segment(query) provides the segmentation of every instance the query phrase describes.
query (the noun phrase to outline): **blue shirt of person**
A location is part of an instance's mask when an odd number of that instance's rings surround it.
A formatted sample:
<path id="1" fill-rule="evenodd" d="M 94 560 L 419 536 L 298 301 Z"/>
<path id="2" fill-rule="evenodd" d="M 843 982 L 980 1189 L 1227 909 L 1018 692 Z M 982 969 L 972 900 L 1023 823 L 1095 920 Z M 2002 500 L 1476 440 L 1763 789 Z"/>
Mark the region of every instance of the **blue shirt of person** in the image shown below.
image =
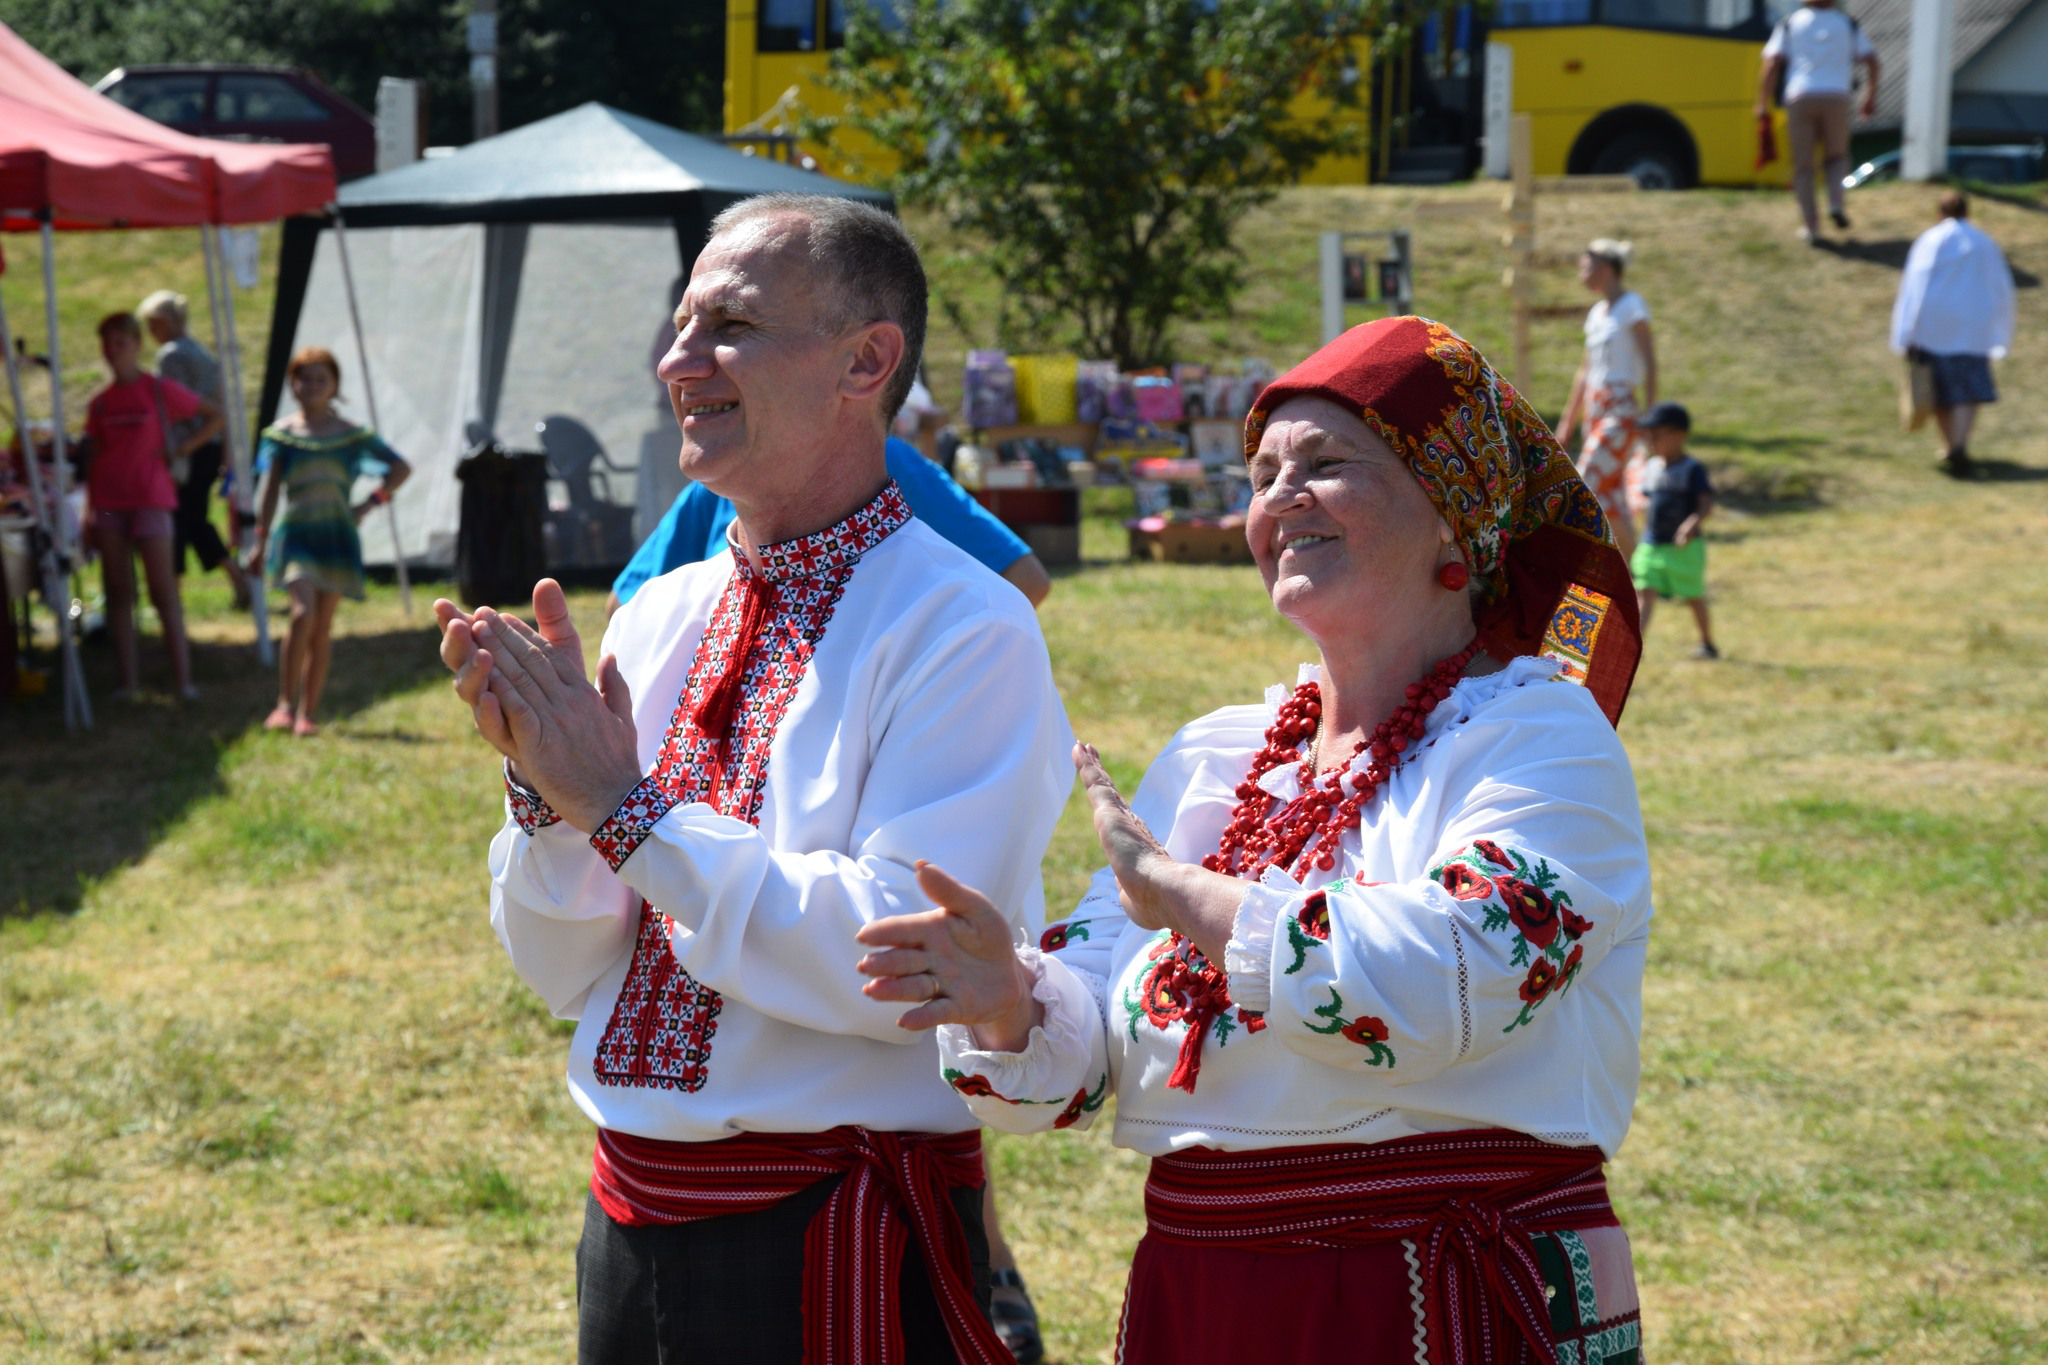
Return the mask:
<path id="1" fill-rule="evenodd" d="M 887 439 L 885 459 L 888 474 L 898 484 L 913 513 L 949 541 L 999 575 L 1031 551 L 1026 543 L 978 503 L 941 468 L 907 442 L 892 436 Z M 709 559 L 727 548 L 727 529 L 737 514 L 731 502 L 694 482 L 684 490 L 616 579 L 612 589 L 621 604 L 628 601 L 647 581 L 682 565 Z"/>

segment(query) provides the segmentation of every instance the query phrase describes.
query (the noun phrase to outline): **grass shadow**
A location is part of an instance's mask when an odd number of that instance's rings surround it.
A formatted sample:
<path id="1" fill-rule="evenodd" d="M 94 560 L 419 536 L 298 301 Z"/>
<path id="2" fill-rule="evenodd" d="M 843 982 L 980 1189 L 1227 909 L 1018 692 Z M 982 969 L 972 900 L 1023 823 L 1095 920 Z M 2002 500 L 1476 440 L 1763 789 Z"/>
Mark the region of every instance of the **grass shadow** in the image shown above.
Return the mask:
<path id="1" fill-rule="evenodd" d="M 1731 432 L 1703 430 L 1695 432 L 1691 444 L 1713 470 L 1716 498 L 1725 505 L 1749 515 L 1762 516 L 1813 510 L 1823 505 L 1830 480 L 1818 465 L 1828 447 L 1820 442 L 1801 436 L 1755 436 Z"/>
<path id="2" fill-rule="evenodd" d="M 1816 246 L 1842 258 L 1880 265 L 1893 270 L 1902 271 L 1912 245 L 1912 239 L 1895 238 L 1870 241 L 1846 240 L 1839 241 L 1823 240 L 1816 242 Z M 2042 282 L 2041 277 L 2033 272 L 2012 264 L 2008 261 L 2016 289 L 2039 288 Z"/>
<path id="3" fill-rule="evenodd" d="M 1980 458 L 1973 455 L 1978 480 L 1997 483 L 2026 483 L 2048 481 L 2048 468 L 2026 465 L 2014 461 Z"/>
<path id="4" fill-rule="evenodd" d="M 67 734 L 56 678 L 43 696 L 19 700 L 0 711 L 0 757 L 10 816 L 0 823 L 0 866 L 8 869 L 0 919 L 76 912 L 92 883 L 144 857 L 190 807 L 226 789 L 222 760 L 235 743 L 259 727 L 275 696 L 275 672 L 257 664 L 250 644 L 194 640 L 192 673 L 202 696 L 193 703 L 177 703 L 164 691 L 114 703 L 112 650 L 98 637 L 81 650 L 96 719 L 93 730 Z M 415 628 L 337 635 L 321 720 L 328 726 L 362 712 L 388 696 L 412 690 L 440 671 L 430 624 Z M 160 682 L 164 666 L 160 638 L 151 632 L 142 640 L 144 677 Z M 353 738 L 408 741 L 409 737 L 382 730 Z"/>

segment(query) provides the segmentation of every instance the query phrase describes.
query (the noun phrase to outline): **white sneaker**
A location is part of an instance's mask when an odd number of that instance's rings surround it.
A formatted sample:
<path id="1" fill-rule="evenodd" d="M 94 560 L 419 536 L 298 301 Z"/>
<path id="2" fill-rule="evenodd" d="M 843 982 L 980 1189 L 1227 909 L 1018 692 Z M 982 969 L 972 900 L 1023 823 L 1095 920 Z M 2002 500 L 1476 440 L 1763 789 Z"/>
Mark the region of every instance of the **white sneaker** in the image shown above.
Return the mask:
<path id="1" fill-rule="evenodd" d="M 1803 244 L 1810 246 L 1814 245 L 1818 240 L 1817 235 L 1813 229 L 1802 226 L 1797 230 L 1798 240 Z"/>

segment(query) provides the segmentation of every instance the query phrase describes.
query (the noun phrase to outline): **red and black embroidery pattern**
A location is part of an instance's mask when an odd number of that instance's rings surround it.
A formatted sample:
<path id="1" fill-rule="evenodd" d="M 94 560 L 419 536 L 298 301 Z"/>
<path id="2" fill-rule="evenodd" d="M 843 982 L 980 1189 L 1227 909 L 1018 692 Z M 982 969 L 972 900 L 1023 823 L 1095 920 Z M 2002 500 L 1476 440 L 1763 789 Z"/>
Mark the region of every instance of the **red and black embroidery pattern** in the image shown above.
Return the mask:
<path id="1" fill-rule="evenodd" d="M 770 744 L 860 558 L 908 521 L 912 513 L 892 481 L 874 500 L 843 522 L 817 533 L 762 550 L 760 578 L 744 554 L 735 556 L 733 573 L 698 646 L 653 770 L 592 837 L 592 843 L 616 871 L 674 805 L 702 802 L 731 817 L 756 825 L 764 794 Z M 693 979 L 674 959 L 669 917 L 644 901 L 633 959 L 592 1064 L 599 1084 L 698 1090 L 706 1081 L 708 1055 L 723 997 Z M 733 669 L 740 669 L 737 703 L 722 736 L 704 734 L 692 716 L 699 702 Z M 743 630 L 749 596 L 757 599 L 752 630 Z M 764 619 L 757 609 L 764 585 L 773 604 Z"/>
<path id="2" fill-rule="evenodd" d="M 1595 927 L 1594 922 L 1576 913 L 1558 871 L 1542 857 L 1482 839 L 1431 869 L 1430 875 L 1456 899 L 1484 903 L 1480 911 L 1482 931 L 1512 934 L 1511 966 L 1527 969 L 1516 990 L 1522 1008 L 1502 1032 L 1530 1025 L 1538 1008 L 1550 997 L 1567 991 L 1581 968 L 1585 950 L 1578 941 Z M 1461 955 L 1461 1002 L 1465 983 Z"/>
<path id="3" fill-rule="evenodd" d="M 505 781 L 508 807 L 512 817 L 530 837 L 541 829 L 558 822 L 560 817 L 545 800 L 536 793 L 515 784 L 509 776 L 509 762 Z"/>

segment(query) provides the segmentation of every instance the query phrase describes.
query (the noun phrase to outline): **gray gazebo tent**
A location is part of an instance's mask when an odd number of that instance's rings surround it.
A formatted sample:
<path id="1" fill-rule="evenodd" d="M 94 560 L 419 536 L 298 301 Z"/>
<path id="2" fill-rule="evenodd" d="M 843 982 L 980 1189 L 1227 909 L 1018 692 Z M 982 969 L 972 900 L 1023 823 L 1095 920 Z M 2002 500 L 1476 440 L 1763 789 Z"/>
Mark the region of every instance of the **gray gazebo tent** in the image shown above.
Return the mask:
<path id="1" fill-rule="evenodd" d="M 338 206 L 346 240 L 318 218 L 287 221 L 260 412 L 266 425 L 278 412 L 288 356 L 301 345 L 325 345 L 342 361 L 344 400 L 361 400 L 372 383 L 380 433 L 417 471 L 395 499 L 404 560 L 412 564 L 452 565 L 461 502 L 454 464 L 481 436 L 492 436 L 513 448 L 538 449 L 536 426 L 545 420 L 559 478 L 550 489 L 551 569 L 617 564 L 666 508 L 681 484 L 674 458 L 677 435 L 652 364 L 672 333 L 669 317 L 714 215 L 738 200 L 774 191 L 838 194 L 892 206 L 885 193 L 836 181 L 592 103 L 436 158 L 342 186 Z M 363 526 L 366 559 L 393 562 L 389 523 L 375 518 Z M 351 275 L 370 372 L 361 375 L 348 312 Z"/>

